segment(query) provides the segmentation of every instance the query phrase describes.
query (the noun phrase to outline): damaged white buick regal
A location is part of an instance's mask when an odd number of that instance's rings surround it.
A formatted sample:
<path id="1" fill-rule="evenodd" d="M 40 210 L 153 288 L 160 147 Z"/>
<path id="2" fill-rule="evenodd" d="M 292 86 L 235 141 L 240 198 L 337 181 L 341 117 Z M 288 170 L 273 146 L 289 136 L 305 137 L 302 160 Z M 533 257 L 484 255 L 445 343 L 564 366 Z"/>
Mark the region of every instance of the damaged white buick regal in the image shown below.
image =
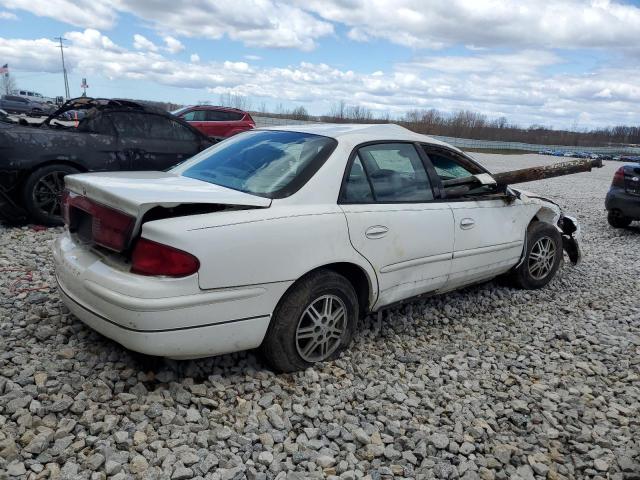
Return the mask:
<path id="1" fill-rule="evenodd" d="M 487 170 L 456 148 L 395 125 L 338 125 L 320 124 L 248 131 L 223 141 L 166 172 L 87 173 L 67 176 L 62 208 L 67 228 L 55 243 L 54 256 L 60 293 L 71 312 L 89 326 L 135 352 L 180 359 L 203 357 L 260 347 L 268 363 L 278 371 L 294 371 L 334 357 L 353 339 L 359 317 L 416 296 L 437 294 L 507 274 L 515 286 L 528 289 L 544 287 L 557 274 L 565 250 L 574 263 L 579 260 L 576 220 L 564 216 L 556 204 L 500 183 Z"/>

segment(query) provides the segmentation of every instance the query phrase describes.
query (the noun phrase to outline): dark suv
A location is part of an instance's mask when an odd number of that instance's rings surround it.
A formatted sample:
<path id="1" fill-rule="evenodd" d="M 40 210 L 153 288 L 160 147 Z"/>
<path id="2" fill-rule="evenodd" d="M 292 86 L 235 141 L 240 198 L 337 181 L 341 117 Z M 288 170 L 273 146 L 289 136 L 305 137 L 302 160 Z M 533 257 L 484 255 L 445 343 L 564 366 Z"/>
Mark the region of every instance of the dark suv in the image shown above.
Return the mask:
<path id="1" fill-rule="evenodd" d="M 608 211 L 608 221 L 610 225 L 616 228 L 622 228 L 628 226 L 633 220 L 640 220 L 640 164 L 630 164 L 621 166 L 615 173 L 613 179 L 610 189 L 606 197 L 605 206 Z"/>
<path id="2" fill-rule="evenodd" d="M 189 123 L 208 137 L 215 140 L 221 140 L 241 132 L 255 128 L 255 123 L 249 113 L 239 109 L 224 107 L 203 105 L 185 107 L 172 113 L 182 119 Z"/>

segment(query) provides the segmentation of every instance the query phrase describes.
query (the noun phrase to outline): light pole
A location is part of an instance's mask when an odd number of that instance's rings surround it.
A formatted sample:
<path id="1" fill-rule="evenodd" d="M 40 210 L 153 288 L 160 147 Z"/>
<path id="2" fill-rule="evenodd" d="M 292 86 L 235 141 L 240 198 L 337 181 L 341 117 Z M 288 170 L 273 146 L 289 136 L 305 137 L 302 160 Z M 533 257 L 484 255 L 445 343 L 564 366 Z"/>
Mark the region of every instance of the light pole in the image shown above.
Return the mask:
<path id="1" fill-rule="evenodd" d="M 69 87 L 66 68 L 65 64 L 64 53 L 63 51 L 64 47 L 62 42 L 67 40 L 65 38 L 61 37 L 55 37 L 55 39 L 59 41 L 59 46 L 61 53 L 62 64 L 64 80 L 65 90 L 65 100 L 68 100 L 70 97 Z"/>

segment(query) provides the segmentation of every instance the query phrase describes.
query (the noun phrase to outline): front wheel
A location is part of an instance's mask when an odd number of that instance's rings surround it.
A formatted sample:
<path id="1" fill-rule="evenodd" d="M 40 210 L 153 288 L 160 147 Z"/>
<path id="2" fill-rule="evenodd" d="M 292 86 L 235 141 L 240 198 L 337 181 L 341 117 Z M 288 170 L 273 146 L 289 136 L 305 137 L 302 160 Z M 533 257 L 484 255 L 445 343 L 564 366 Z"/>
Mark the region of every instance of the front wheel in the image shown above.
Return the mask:
<path id="1" fill-rule="evenodd" d="M 607 218 L 608 222 L 612 227 L 617 228 L 624 228 L 630 225 L 632 220 L 628 217 L 626 217 L 618 210 L 612 210 L 608 212 Z"/>
<path id="2" fill-rule="evenodd" d="M 64 187 L 64 177 L 69 174 L 80 173 L 77 169 L 68 165 L 60 164 L 56 164 L 43 167 L 33 172 L 27 179 L 23 188 L 23 204 L 33 222 L 48 226 L 58 226 L 63 224 L 61 212 L 61 197 Z"/>
<path id="3" fill-rule="evenodd" d="M 290 372 L 307 368 L 315 363 L 335 358 L 339 352 L 348 346 L 352 338 L 359 312 L 357 295 L 352 285 L 345 277 L 328 270 L 321 270 L 310 274 L 297 282 L 284 296 L 276 308 L 261 349 L 265 359 L 273 369 L 283 372 Z"/>
<path id="4" fill-rule="evenodd" d="M 526 252 L 523 260 L 519 266 L 513 270 L 510 277 L 515 286 L 525 289 L 538 289 L 547 285 L 555 276 L 563 260 L 563 250 L 561 234 L 554 226 L 544 222 L 535 222 L 528 227 L 527 234 Z"/>

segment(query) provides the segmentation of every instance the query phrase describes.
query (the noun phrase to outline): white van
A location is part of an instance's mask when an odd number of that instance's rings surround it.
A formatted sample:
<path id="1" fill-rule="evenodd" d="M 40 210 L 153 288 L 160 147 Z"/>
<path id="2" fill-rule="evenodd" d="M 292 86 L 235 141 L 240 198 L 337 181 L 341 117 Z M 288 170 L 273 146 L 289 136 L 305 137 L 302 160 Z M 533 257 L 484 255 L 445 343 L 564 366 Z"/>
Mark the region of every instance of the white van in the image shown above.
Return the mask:
<path id="1" fill-rule="evenodd" d="M 31 100 L 40 103 L 46 103 L 51 104 L 55 103 L 55 100 L 51 98 L 43 96 L 43 95 L 37 92 L 28 91 L 24 90 L 15 90 L 10 94 Z"/>

